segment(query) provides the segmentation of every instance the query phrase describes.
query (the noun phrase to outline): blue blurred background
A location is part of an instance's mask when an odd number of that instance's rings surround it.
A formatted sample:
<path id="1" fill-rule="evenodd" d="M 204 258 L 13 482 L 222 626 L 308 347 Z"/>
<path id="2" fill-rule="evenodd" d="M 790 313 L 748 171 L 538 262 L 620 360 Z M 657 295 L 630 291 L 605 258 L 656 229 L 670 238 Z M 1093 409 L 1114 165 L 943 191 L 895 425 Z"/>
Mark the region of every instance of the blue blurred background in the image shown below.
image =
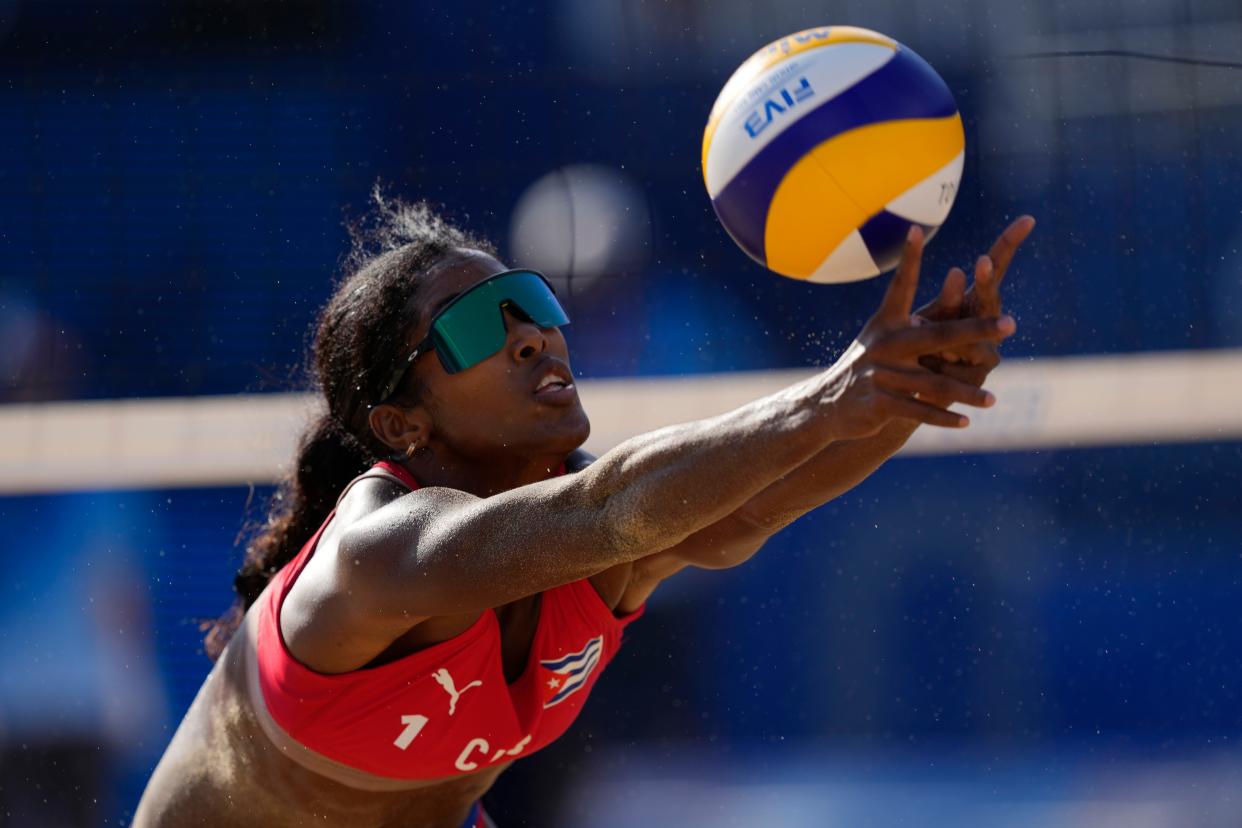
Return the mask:
<path id="1" fill-rule="evenodd" d="M 591 264 L 565 267 L 574 371 L 587 379 L 805 367 L 831 363 L 878 301 L 885 280 L 825 288 L 773 277 L 745 258 L 716 223 L 697 168 L 702 128 L 720 86 L 740 61 L 769 40 L 812 25 L 850 23 L 889 33 L 921 53 L 950 84 L 967 124 L 967 163 L 954 213 L 929 249 L 926 274 L 971 262 L 1013 216 L 1030 211 L 1040 224 L 1009 279 L 1007 301 L 1021 327 L 1007 358 L 1242 348 L 1242 68 L 1242 11 L 1235 0 L 842 2 L 582 2 L 443 4 L 286 0 L 134 0 L 124 3 L 0 0 L 0 400 L 15 403 L 298 391 L 309 330 L 348 246 L 343 218 L 361 213 L 377 178 L 405 197 L 430 199 L 521 264 L 550 249 L 558 192 L 604 192 L 624 239 Z M 1237 825 L 1241 778 L 1242 444 L 1187 434 L 1186 442 L 895 459 L 862 486 L 780 533 L 753 562 L 734 571 L 690 574 L 660 594 L 571 734 L 505 775 L 486 802 L 501 825 L 753 824 Z M 209 667 L 196 623 L 228 608 L 242 523 L 260 516 L 267 488 L 12 493 L 0 498 L 5 578 L 0 614 L 0 825 L 122 824 Z"/>

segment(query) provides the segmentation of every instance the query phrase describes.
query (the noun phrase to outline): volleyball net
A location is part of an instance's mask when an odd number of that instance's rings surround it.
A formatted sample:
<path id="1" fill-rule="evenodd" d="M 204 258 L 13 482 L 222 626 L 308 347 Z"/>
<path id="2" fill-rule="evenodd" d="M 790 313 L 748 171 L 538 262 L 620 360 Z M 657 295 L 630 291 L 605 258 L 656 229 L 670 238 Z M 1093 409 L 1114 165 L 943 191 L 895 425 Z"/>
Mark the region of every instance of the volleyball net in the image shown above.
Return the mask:
<path id="1" fill-rule="evenodd" d="M 152 489 L 273 483 L 293 457 L 296 441 L 315 409 L 312 395 L 287 393 L 0 405 L 0 494 L 109 489 Z M 993 409 L 968 409 L 973 425 L 965 430 L 922 428 L 903 449 L 903 456 L 1242 440 L 1242 384 L 1231 380 L 1242 376 L 1242 349 L 1009 360 L 988 380 L 999 401 Z M 632 436 L 668 425 L 717 415 L 814 374 L 810 369 L 677 376 L 581 380 L 578 391 L 593 425 L 586 449 L 598 454 Z"/>

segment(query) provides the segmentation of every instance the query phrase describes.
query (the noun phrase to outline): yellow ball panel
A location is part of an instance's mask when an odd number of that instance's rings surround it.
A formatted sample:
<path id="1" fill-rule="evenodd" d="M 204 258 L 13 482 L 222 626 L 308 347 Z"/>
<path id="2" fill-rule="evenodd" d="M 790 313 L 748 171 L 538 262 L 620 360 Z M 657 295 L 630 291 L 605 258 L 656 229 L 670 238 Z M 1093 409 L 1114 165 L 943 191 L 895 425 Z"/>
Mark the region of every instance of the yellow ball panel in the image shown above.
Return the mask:
<path id="1" fill-rule="evenodd" d="M 845 132 L 819 145 L 809 155 L 839 186 L 864 216 L 855 227 L 880 210 L 887 204 L 952 161 L 964 149 L 964 133 L 960 117 L 957 113 L 944 118 L 892 121 L 869 125 Z"/>
<path id="2" fill-rule="evenodd" d="M 840 243 L 869 217 L 863 212 L 809 152 L 785 174 L 771 201 L 765 226 L 764 248 L 767 267 L 781 274 L 799 279 L 808 279 Z"/>

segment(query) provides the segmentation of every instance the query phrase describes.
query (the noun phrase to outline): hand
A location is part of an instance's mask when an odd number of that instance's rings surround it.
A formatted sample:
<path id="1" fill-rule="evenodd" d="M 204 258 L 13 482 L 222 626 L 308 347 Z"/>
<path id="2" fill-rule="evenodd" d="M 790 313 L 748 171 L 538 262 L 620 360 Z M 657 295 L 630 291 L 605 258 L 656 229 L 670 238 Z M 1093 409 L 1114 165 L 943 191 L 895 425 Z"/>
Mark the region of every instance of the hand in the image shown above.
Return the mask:
<path id="1" fill-rule="evenodd" d="M 945 427 L 966 427 L 969 419 L 945 408 L 956 401 L 984 408 L 994 404 L 994 397 L 974 384 L 934 371 L 920 364 L 921 357 L 946 353 L 973 352 L 974 347 L 984 343 L 993 347 L 1016 330 L 1013 318 L 978 314 L 969 319 L 915 320 L 910 311 L 918 282 L 924 238 L 919 226 L 910 229 L 900 263 L 879 308 L 838 362 L 823 375 L 837 439 L 856 439 L 876 434 L 893 420 L 903 419 Z M 959 293 L 958 306 L 964 305 L 966 299 Z"/>
<path id="2" fill-rule="evenodd" d="M 976 318 L 999 315 L 1001 311 L 1000 287 L 1015 254 L 1035 226 L 1034 218 L 1026 214 L 1013 221 L 998 238 L 987 254 L 976 261 L 973 285 L 965 291 L 966 274 L 959 268 L 950 269 L 938 298 L 915 312 L 915 324 L 953 319 Z M 979 386 L 1001 360 L 994 342 L 979 342 L 954 350 L 949 350 L 920 358 L 920 364 L 931 371 Z"/>

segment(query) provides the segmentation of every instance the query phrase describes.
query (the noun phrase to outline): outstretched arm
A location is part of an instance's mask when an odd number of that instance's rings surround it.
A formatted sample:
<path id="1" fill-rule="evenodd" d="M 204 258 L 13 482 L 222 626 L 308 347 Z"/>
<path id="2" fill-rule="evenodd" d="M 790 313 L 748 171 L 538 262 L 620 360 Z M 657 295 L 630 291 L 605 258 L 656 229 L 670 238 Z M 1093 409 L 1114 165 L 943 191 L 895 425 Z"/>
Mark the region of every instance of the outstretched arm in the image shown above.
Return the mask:
<path id="1" fill-rule="evenodd" d="M 634 586 L 622 605 L 626 610 L 642 602 L 658 582 L 685 567 L 724 568 L 740 564 L 756 552 L 768 538 L 793 521 L 858 485 L 904 445 L 920 423 L 902 418 L 889 423 L 879 433 L 865 438 L 835 442 L 755 495 L 733 513 L 687 538 L 681 544 L 636 564 Z M 996 316 L 1001 313 L 1000 286 L 1015 253 L 1034 227 L 1034 219 L 1024 215 L 1012 223 L 976 263 L 974 283 L 966 292 L 964 271 L 952 268 L 937 299 L 917 312 L 913 321 L 922 324 L 952 319 Z M 980 386 L 999 360 L 995 341 L 987 339 L 919 359 L 921 365 L 949 379 Z M 922 244 L 908 247 L 900 269 L 917 271 Z M 952 400 L 945 394 L 953 387 L 946 383 L 944 392 L 931 391 L 918 397 L 946 407 Z"/>
<path id="2" fill-rule="evenodd" d="M 396 499 L 344 528 L 339 544 L 341 593 L 375 622 L 405 629 L 425 617 L 469 612 L 495 606 L 668 549 L 735 512 L 755 496 L 835 442 L 874 435 L 896 418 L 959 427 L 964 418 L 915 396 L 933 394 L 979 406 L 984 393 L 972 385 L 935 374 L 918 363 L 919 357 L 987 339 L 1003 340 L 1010 330 L 998 319 L 949 320 L 921 326 L 911 323 L 911 302 L 917 282 L 917 269 L 907 269 L 892 281 L 881 306 L 849 352 L 827 371 L 719 417 L 667 428 L 623 442 L 580 473 L 521 487 L 482 500 L 460 491 L 428 487 Z M 911 245 L 920 244 L 921 234 L 914 230 Z"/>

